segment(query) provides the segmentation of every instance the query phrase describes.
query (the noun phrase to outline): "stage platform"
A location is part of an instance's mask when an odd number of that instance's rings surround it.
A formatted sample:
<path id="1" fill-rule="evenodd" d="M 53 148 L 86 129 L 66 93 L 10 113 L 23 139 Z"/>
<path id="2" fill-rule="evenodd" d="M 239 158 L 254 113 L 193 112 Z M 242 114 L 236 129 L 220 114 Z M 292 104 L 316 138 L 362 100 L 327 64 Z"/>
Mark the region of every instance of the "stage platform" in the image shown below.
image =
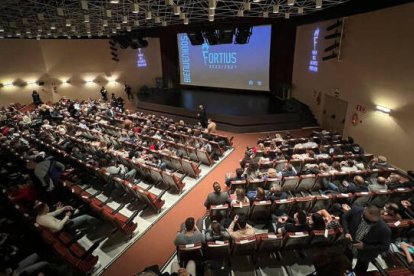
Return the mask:
<path id="1" fill-rule="evenodd" d="M 181 119 L 194 122 L 197 122 L 197 107 L 203 103 L 209 117 L 216 122 L 219 129 L 239 133 L 296 129 L 306 127 L 312 127 L 317 126 L 315 119 L 307 106 L 294 100 L 284 101 L 278 99 L 266 92 L 256 92 L 252 93 L 209 91 L 205 90 L 187 89 L 169 89 L 165 90 L 151 90 L 145 94 L 139 94 L 136 106 L 138 111 L 171 117 L 177 120 Z"/>

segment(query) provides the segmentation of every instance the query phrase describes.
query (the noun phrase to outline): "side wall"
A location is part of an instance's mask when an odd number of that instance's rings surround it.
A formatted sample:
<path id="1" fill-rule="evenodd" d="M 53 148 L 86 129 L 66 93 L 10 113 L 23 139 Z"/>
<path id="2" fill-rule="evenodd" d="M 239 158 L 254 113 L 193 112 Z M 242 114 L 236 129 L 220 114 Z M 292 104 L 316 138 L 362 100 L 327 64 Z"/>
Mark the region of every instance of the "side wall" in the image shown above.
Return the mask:
<path id="1" fill-rule="evenodd" d="M 40 80 L 45 82 L 44 87 L 36 84 L 28 84 L 24 86 L 16 85 L 9 85 L 0 88 L 0 106 L 6 105 L 12 102 L 31 103 L 31 92 L 36 89 L 40 94 L 43 101 L 57 101 L 63 96 L 73 99 L 77 98 L 82 99 L 99 96 L 100 86 L 105 85 L 109 93 L 125 97 L 123 90 L 125 82 L 129 84 L 135 93 L 142 85 L 155 86 L 155 77 L 162 77 L 159 38 L 149 38 L 149 47 L 142 49 L 147 63 L 147 67 L 137 68 L 138 50 L 128 49 L 118 49 L 119 62 L 112 61 L 111 57 L 108 40 L 85 40 L 81 39 L 67 40 L 58 39 L 54 40 L 0 40 L 0 83 L 6 84 L 13 82 L 17 83 L 24 82 L 28 83 Z M 94 82 L 85 83 L 89 80 Z"/>
<path id="2" fill-rule="evenodd" d="M 301 26 L 297 30 L 293 76 L 293 96 L 310 106 L 318 120 L 321 122 L 323 103 L 317 105 L 317 93 L 321 92 L 323 100 L 323 94 L 335 95 L 348 102 L 348 107 L 344 131 L 344 136 L 352 136 L 358 142 L 365 147 L 366 151 L 387 156 L 390 162 L 405 170 L 414 169 L 414 148 L 412 144 L 414 136 L 414 61 L 413 57 L 414 39 L 412 34 L 414 3 L 399 6 L 347 18 L 344 28 L 344 38 L 342 46 L 342 61 L 331 60 L 322 61 L 321 57 L 325 55 L 324 49 L 333 44 L 333 40 L 325 40 L 327 26 L 333 24 L 336 20 Z M 317 47 L 319 68 L 317 73 L 308 71 L 308 67 L 312 54 L 314 30 L 320 28 L 319 42 Z M 390 117 L 375 110 L 376 104 L 393 109 Z M 356 112 L 362 122 L 354 126 L 351 117 Z M 365 108 L 365 112 L 356 111 L 357 105 L 361 105 Z"/>

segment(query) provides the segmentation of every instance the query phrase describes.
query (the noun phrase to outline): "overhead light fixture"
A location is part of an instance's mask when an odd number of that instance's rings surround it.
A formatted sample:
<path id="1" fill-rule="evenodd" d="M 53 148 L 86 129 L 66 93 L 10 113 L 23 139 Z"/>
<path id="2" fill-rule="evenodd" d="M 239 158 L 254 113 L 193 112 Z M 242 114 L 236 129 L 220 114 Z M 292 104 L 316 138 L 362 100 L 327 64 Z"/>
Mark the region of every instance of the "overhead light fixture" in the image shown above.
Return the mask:
<path id="1" fill-rule="evenodd" d="M 107 20 L 103 20 L 103 26 L 106 27 L 108 26 L 108 21 Z"/>
<path id="2" fill-rule="evenodd" d="M 155 17 L 155 23 L 159 24 L 161 21 L 160 17 L 156 16 L 158 17 Z"/>
<path id="3" fill-rule="evenodd" d="M 162 26 L 165 27 L 167 26 L 167 22 L 166 21 L 162 21 Z"/>
<path id="4" fill-rule="evenodd" d="M 131 27 L 130 26 L 126 26 L 128 27 L 126 28 L 128 32 L 131 32 Z"/>
<path id="5" fill-rule="evenodd" d="M 391 109 L 381 106 L 377 105 L 376 108 L 378 111 L 388 114 L 391 112 Z"/>
<path id="6" fill-rule="evenodd" d="M 173 10 L 174 8 L 174 15 L 180 15 L 181 11 L 180 6 L 174 6 Z"/>
<path id="7" fill-rule="evenodd" d="M 73 32 L 77 31 L 76 30 L 75 26 L 71 26 L 71 31 Z"/>
<path id="8" fill-rule="evenodd" d="M 111 10 L 106 10 L 106 13 L 107 17 L 111 17 L 112 13 L 111 14 Z"/>
<path id="9" fill-rule="evenodd" d="M 0 32 L 4 32 L 4 29 L 1 25 L 0 28 Z"/>
<path id="10" fill-rule="evenodd" d="M 285 13 L 285 19 L 289 19 L 290 18 L 290 14 L 289 13 Z"/>
<path id="11" fill-rule="evenodd" d="M 117 32 L 115 28 L 112 28 L 112 33 L 115 34 L 117 33 L 115 32 Z"/>
<path id="12" fill-rule="evenodd" d="M 88 10 L 88 2 L 85 0 L 81 0 L 81 8 L 84 10 Z"/>
<path id="13" fill-rule="evenodd" d="M 251 9 L 251 3 L 250 2 L 246 2 L 242 5 L 244 6 L 244 10 L 246 11 L 250 11 Z"/>
<path id="14" fill-rule="evenodd" d="M 84 22 L 87 23 L 89 22 L 89 15 L 85 14 L 84 17 Z"/>
<path id="15" fill-rule="evenodd" d="M 31 34 L 31 33 L 30 29 L 27 29 L 26 32 L 26 34 Z"/>
<path id="16" fill-rule="evenodd" d="M 116 29 L 120 30 L 121 28 L 121 24 L 117 23 L 116 25 Z"/>
<path id="17" fill-rule="evenodd" d="M 242 17 L 244 16 L 244 10 L 238 10 L 237 15 L 237 16 Z"/>
<path id="18" fill-rule="evenodd" d="M 315 7 L 317 9 L 323 8 L 322 7 L 322 0 L 316 0 Z"/>
<path id="19" fill-rule="evenodd" d="M 165 5 L 174 5 L 174 1 L 172 0 L 165 0 Z"/>
<path id="20" fill-rule="evenodd" d="M 212 10 L 216 9 L 216 0 L 209 0 L 209 9 Z"/>
<path id="21" fill-rule="evenodd" d="M 189 23 L 189 19 L 187 18 L 186 17 L 183 21 L 184 25 L 188 25 Z"/>
<path id="22" fill-rule="evenodd" d="M 264 11 L 263 14 L 263 18 L 268 18 L 269 16 L 269 12 L 268 11 Z"/>
<path id="23" fill-rule="evenodd" d="M 262 0 L 253 0 L 254 3 L 257 3 L 261 1 Z"/>
<path id="24" fill-rule="evenodd" d="M 136 14 L 139 13 L 139 4 L 138 3 L 134 3 L 132 7 L 132 13 Z"/>
<path id="25" fill-rule="evenodd" d="M 119 0 L 110 0 L 110 3 L 113 4 L 119 4 Z"/>
<path id="26" fill-rule="evenodd" d="M 273 13 L 277 14 L 278 12 L 279 14 L 280 5 L 276 4 L 278 5 L 273 5 Z"/>
<path id="27" fill-rule="evenodd" d="M 44 20 L 44 16 L 43 13 L 38 13 L 37 16 L 38 20 L 43 21 Z"/>
<path id="28" fill-rule="evenodd" d="M 186 14 L 185 13 L 181 13 L 179 16 L 180 19 L 184 20 L 186 18 Z"/>
<path id="29" fill-rule="evenodd" d="M 287 5 L 292 6 L 295 4 L 295 0 L 288 0 L 287 3 Z"/>
<path id="30" fill-rule="evenodd" d="M 145 14 L 145 18 L 148 20 L 150 20 L 152 17 L 152 12 L 151 11 L 147 11 Z"/>
<path id="31" fill-rule="evenodd" d="M 63 8 L 59 7 L 57 9 L 57 15 L 60 16 L 64 16 L 64 13 Z"/>
<path id="32" fill-rule="evenodd" d="M 298 7 L 298 14 L 303 14 L 304 12 L 304 8 L 302 7 Z"/>
<path id="33" fill-rule="evenodd" d="M 51 30 L 55 30 L 56 28 L 55 24 L 53 23 L 51 23 L 50 28 Z"/>
<path id="34" fill-rule="evenodd" d="M 92 28 L 91 27 L 90 23 L 85 23 L 85 27 L 88 29 Z"/>
<path id="35" fill-rule="evenodd" d="M 208 18 L 209 21 L 212 22 L 214 21 L 214 16 L 213 15 L 209 15 Z"/>
<path id="36" fill-rule="evenodd" d="M 122 24 L 123 22 L 123 24 L 127 24 L 128 22 L 128 17 L 127 16 L 123 16 Z"/>
<path id="37" fill-rule="evenodd" d="M 140 24 L 139 25 L 139 20 L 135 20 L 134 23 L 135 26 L 139 26 Z"/>
<path id="38" fill-rule="evenodd" d="M 215 14 L 215 10 L 213 9 L 209 9 L 208 13 L 210 17 L 211 16 L 214 16 Z"/>
<path id="39" fill-rule="evenodd" d="M 66 26 L 69 27 L 71 26 L 71 21 L 68 19 L 66 19 Z"/>
<path id="40" fill-rule="evenodd" d="M 20 36 L 22 34 L 20 32 L 16 32 L 16 36 Z"/>
<path id="41" fill-rule="evenodd" d="M 23 18 L 22 21 L 24 25 L 27 25 L 28 23 L 28 19 L 27 18 Z"/>

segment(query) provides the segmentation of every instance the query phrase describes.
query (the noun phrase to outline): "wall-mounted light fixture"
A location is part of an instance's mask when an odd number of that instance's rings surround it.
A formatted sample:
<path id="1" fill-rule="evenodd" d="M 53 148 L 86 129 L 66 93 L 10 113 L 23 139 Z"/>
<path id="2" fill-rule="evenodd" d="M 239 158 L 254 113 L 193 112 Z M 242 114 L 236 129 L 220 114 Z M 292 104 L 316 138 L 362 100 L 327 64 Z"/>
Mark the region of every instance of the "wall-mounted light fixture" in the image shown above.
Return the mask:
<path id="1" fill-rule="evenodd" d="M 377 105 L 376 108 L 376 110 L 382 112 L 386 114 L 389 114 L 391 111 L 391 109 L 381 106 Z"/>

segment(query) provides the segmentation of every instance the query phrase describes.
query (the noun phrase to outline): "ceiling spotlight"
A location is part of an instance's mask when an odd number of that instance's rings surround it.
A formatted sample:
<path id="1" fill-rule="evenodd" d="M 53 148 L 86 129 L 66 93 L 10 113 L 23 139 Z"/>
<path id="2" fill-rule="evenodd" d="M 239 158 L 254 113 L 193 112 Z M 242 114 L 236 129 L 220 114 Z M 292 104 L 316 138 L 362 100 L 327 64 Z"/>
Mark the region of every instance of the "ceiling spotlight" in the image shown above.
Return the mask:
<path id="1" fill-rule="evenodd" d="M 174 1 L 172 0 L 165 0 L 165 5 L 174 5 Z"/>
<path id="2" fill-rule="evenodd" d="M 130 26 L 126 26 L 128 27 L 126 28 L 128 32 L 131 32 L 131 27 Z"/>
<path id="3" fill-rule="evenodd" d="M 84 17 L 84 22 L 87 23 L 89 22 L 89 15 L 85 14 Z"/>
<path id="4" fill-rule="evenodd" d="M 214 16 L 213 15 L 209 15 L 208 18 L 209 21 L 212 22 L 214 21 Z"/>
<path id="5" fill-rule="evenodd" d="M 110 0 L 110 3 L 113 4 L 119 4 L 119 0 Z"/>
<path id="6" fill-rule="evenodd" d="M 26 34 L 31 34 L 31 33 L 30 29 L 27 29 L 26 32 Z"/>
<path id="7" fill-rule="evenodd" d="M 212 10 L 216 9 L 216 0 L 209 0 L 209 9 Z"/>
<path id="8" fill-rule="evenodd" d="M 66 19 L 66 26 L 69 27 L 71 26 L 71 21 L 68 19 Z"/>
<path id="9" fill-rule="evenodd" d="M 57 15 L 60 16 L 64 16 L 64 13 L 63 8 L 59 7 L 57 9 Z"/>
<path id="10" fill-rule="evenodd" d="M 50 28 L 51 30 L 55 30 L 56 28 L 55 24 L 53 23 L 51 23 Z"/>
<path id="11" fill-rule="evenodd" d="M 81 0 L 81 8 L 84 10 L 88 10 L 88 2 L 85 0 Z"/>
<path id="12" fill-rule="evenodd" d="M 186 18 L 186 14 L 185 13 L 181 13 L 179 16 L 180 19 L 184 20 Z"/>
<path id="13" fill-rule="evenodd" d="M 167 26 L 167 22 L 166 21 L 162 21 L 162 26 L 165 27 Z"/>
<path id="14" fill-rule="evenodd" d="M 318 9 L 322 8 L 322 0 L 316 0 L 316 3 L 315 8 Z"/>
<path id="15" fill-rule="evenodd" d="M 237 15 L 237 16 L 242 17 L 244 16 L 244 10 L 238 10 Z"/>
<path id="16" fill-rule="evenodd" d="M 20 32 L 16 32 L 16 36 L 20 36 L 22 34 Z"/>
<path id="17" fill-rule="evenodd" d="M 250 2 L 246 2 L 242 5 L 244 6 L 244 10 L 246 11 L 250 11 L 251 9 L 251 3 Z"/>
<path id="18" fill-rule="evenodd" d="M 106 10 L 106 13 L 107 17 L 111 17 L 112 13 L 111 14 L 111 10 Z"/>
<path id="19" fill-rule="evenodd" d="M 215 10 L 213 9 L 209 9 L 208 14 L 209 12 L 209 16 L 214 16 L 215 14 Z"/>
<path id="20" fill-rule="evenodd" d="M 304 12 L 304 8 L 302 7 L 298 7 L 298 14 L 303 14 Z"/>
<path id="21" fill-rule="evenodd" d="M 261 1 L 262 0 L 253 0 L 254 3 L 257 3 Z"/>
<path id="22" fill-rule="evenodd" d="M 44 16 L 43 13 L 38 13 L 37 16 L 38 20 L 43 21 L 44 20 Z"/>
<path id="23" fill-rule="evenodd" d="M 103 20 L 103 26 L 106 27 L 108 26 L 108 21 L 107 20 Z"/>
<path id="24" fill-rule="evenodd" d="M 173 11 L 174 9 L 174 15 L 180 15 L 181 11 L 180 6 L 174 6 Z"/>
<path id="25" fill-rule="evenodd" d="M 279 14 L 279 10 L 280 6 L 278 5 L 273 5 L 273 13 L 277 14 L 278 12 Z"/>
<path id="26" fill-rule="evenodd" d="M 116 25 L 116 29 L 120 30 L 121 28 L 121 26 L 118 22 Z"/>
<path id="27" fill-rule="evenodd" d="M 76 30 L 75 26 L 72 26 L 71 29 L 72 32 L 75 32 Z"/>
<path id="28" fill-rule="evenodd" d="M 123 24 L 127 24 L 128 22 L 128 17 L 127 16 L 123 16 L 122 24 L 123 22 Z"/>
<path id="29" fill-rule="evenodd" d="M 290 18 L 290 14 L 289 13 L 285 13 L 285 19 L 289 19 Z"/>
<path id="30" fill-rule="evenodd" d="M 151 11 L 147 11 L 145 14 L 145 18 L 148 20 L 150 20 L 152 17 L 152 12 Z"/>
<path id="31" fill-rule="evenodd" d="M 114 28 L 112 28 L 112 33 L 115 34 L 116 34 L 116 29 Z"/>
<path id="32" fill-rule="evenodd" d="M 155 23 L 159 24 L 161 21 L 160 17 L 156 16 L 158 17 L 155 17 Z"/>
<path id="33" fill-rule="evenodd" d="M 22 21 L 24 25 L 27 25 L 28 23 L 28 19 L 27 18 L 23 18 Z"/>
<path id="34" fill-rule="evenodd" d="M 90 23 L 85 23 L 85 27 L 88 29 L 92 28 L 91 27 Z"/>
<path id="35" fill-rule="evenodd" d="M 381 106 L 377 105 L 376 108 L 377 110 L 382 112 L 388 114 L 391 112 L 391 109 Z"/>
<path id="36" fill-rule="evenodd" d="M 288 0 L 287 3 L 287 5 L 292 6 L 295 4 L 295 0 Z"/>
<path id="37" fill-rule="evenodd" d="M 184 25 L 188 25 L 189 23 L 189 19 L 187 18 L 186 17 L 183 21 Z"/>
<path id="38" fill-rule="evenodd" d="M 132 13 L 136 14 L 139 13 L 139 4 L 138 3 L 134 3 L 132 7 Z"/>
<path id="39" fill-rule="evenodd" d="M 268 18 L 269 16 L 269 12 L 268 11 L 264 11 L 263 14 L 263 18 Z"/>
<path id="40" fill-rule="evenodd" d="M 4 29 L 1 25 L 0 28 L 0 32 L 4 32 Z"/>
<path id="41" fill-rule="evenodd" d="M 139 20 L 135 20 L 134 23 L 135 26 L 139 26 Z"/>

